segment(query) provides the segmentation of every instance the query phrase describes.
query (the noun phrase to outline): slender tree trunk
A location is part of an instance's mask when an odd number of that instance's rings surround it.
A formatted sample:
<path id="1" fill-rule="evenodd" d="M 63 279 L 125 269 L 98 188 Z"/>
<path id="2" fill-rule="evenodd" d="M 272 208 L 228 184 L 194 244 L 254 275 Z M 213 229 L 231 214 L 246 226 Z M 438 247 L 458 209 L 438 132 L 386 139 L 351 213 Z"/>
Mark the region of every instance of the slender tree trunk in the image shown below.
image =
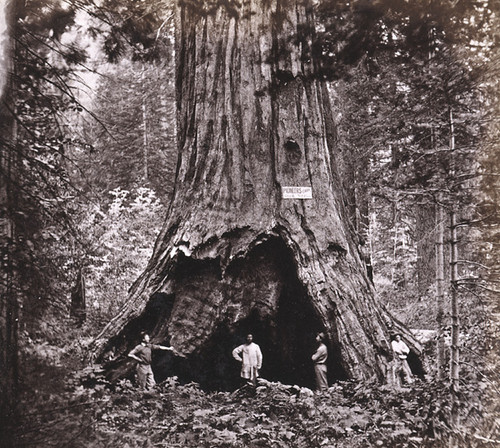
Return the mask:
<path id="1" fill-rule="evenodd" d="M 348 214 L 350 223 L 355 233 L 355 239 L 358 244 L 361 256 L 366 266 L 368 276 L 373 282 L 372 256 L 369 241 L 369 198 L 367 181 L 368 171 L 368 157 L 359 154 L 358 150 L 354 149 L 350 152 L 345 152 L 343 162 L 338 170 L 343 179 L 343 187 L 345 194 L 345 198 L 346 210 Z"/>
<path id="2" fill-rule="evenodd" d="M 143 132 L 143 180 L 148 183 L 149 175 L 149 153 L 148 155 L 149 150 L 148 146 L 149 144 L 148 140 L 147 117 L 147 107 L 146 94 L 147 93 L 143 92 L 142 99 L 142 110 Z M 145 74 L 144 76 L 144 66 L 143 67 L 141 76 L 144 81 Z"/>
<path id="3" fill-rule="evenodd" d="M 436 372 L 439 379 L 443 379 L 443 371 L 445 364 L 444 324 L 445 310 L 445 290 L 444 283 L 445 279 L 444 270 L 444 219 L 445 219 L 443 206 L 441 200 L 438 200 L 436 218 L 436 298 L 436 302 L 437 314 L 436 318 L 438 339 L 437 340 Z"/>
<path id="4" fill-rule="evenodd" d="M 401 268 L 400 255 L 402 247 L 401 246 L 404 239 L 404 230 L 399 220 L 400 220 L 399 187 L 399 166 L 400 162 L 398 152 L 396 146 L 391 146 L 391 151 L 393 174 L 393 186 L 394 196 L 392 204 L 392 219 L 393 229 L 392 236 L 393 240 L 392 255 L 391 283 L 396 287 L 405 287 L 405 275 Z"/>
<path id="5" fill-rule="evenodd" d="M 450 215 L 450 230 L 451 234 L 450 249 L 450 266 L 451 300 L 451 343 L 450 366 L 451 400 L 452 398 L 451 413 L 452 424 L 459 425 L 459 400 L 458 396 L 459 388 L 459 364 L 460 360 L 459 337 L 460 329 L 459 318 L 458 295 L 458 247 L 457 220 L 455 208 L 453 203 Z M 455 138 L 453 112 L 450 106 L 449 113 L 450 139 L 450 149 L 452 160 L 452 176 L 455 172 L 454 161 Z M 456 447 L 456 442 L 452 437 L 451 445 Z"/>
<path id="6" fill-rule="evenodd" d="M 451 228 L 451 262 L 451 317 L 452 323 L 451 327 L 452 331 L 451 338 L 451 353 L 450 372 L 451 388 L 454 395 L 459 391 L 459 334 L 460 329 L 457 286 L 458 282 L 458 248 L 457 229 L 456 214 L 453 210 L 450 215 Z"/>
<path id="7" fill-rule="evenodd" d="M 399 197 L 399 193 L 396 189 L 394 192 L 394 197 L 392 207 L 393 233 L 392 263 L 391 278 L 391 283 L 396 287 L 404 287 L 405 283 L 405 275 L 401 268 L 400 256 L 402 252 L 402 244 L 404 240 L 404 230 L 400 224 Z"/>
<path id="8" fill-rule="evenodd" d="M 0 369 L 1 373 L 0 378 L 0 439 L 9 444 L 9 434 L 4 434 L 7 420 L 11 417 L 15 406 L 18 389 L 18 318 L 19 314 L 18 291 L 16 279 L 16 269 L 13 255 L 15 240 L 15 223 L 13 216 L 15 201 L 15 194 L 12 181 L 15 175 L 16 157 L 16 124 L 13 116 L 14 104 L 12 94 L 13 48 L 12 39 L 8 38 L 13 34 L 15 15 L 15 5 L 13 1 L 8 1 L 0 5 L 0 252 L 1 259 L 0 296 Z"/>
<path id="9" fill-rule="evenodd" d="M 185 374 L 206 383 L 232 374 L 230 352 L 246 332 L 252 333 L 264 352 L 263 374 L 266 378 L 311 385 L 311 355 L 315 331 L 323 330 L 328 336 L 330 378 L 384 378 L 390 353 L 389 328 L 400 329 L 417 355 L 421 349 L 409 332 L 378 303 L 347 222 L 333 136 L 334 132 L 326 86 L 315 74 L 315 63 L 311 50 L 314 37 L 314 24 L 310 5 L 305 2 L 251 0 L 243 3 L 227 3 L 209 11 L 204 2 L 182 2 L 177 12 L 177 99 L 179 160 L 174 194 L 167 219 L 146 271 L 131 288 L 130 300 L 94 343 L 98 353 L 114 345 L 117 353 L 124 353 L 138 341 L 140 330 L 148 330 L 156 341 L 169 338 L 172 345 L 187 356 Z"/>

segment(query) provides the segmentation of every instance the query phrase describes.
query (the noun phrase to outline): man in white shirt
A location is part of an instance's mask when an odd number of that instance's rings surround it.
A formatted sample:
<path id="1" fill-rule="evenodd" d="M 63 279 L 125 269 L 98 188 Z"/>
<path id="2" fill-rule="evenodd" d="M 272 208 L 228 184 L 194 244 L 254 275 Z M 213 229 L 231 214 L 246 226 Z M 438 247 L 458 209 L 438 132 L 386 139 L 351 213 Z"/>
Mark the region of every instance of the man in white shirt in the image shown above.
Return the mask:
<path id="1" fill-rule="evenodd" d="M 395 363 L 395 372 L 397 376 L 401 375 L 407 384 L 413 384 L 413 376 L 411 370 L 407 361 L 407 356 L 410 351 L 408 347 L 404 341 L 402 341 L 400 334 L 395 334 L 391 344 L 394 353 Z"/>
<path id="2" fill-rule="evenodd" d="M 246 338 L 246 343 L 237 347 L 231 352 L 234 359 L 242 363 L 242 366 L 240 375 L 246 382 L 255 386 L 257 378 L 259 377 L 259 371 L 262 366 L 262 354 L 259 345 L 253 342 L 253 338 L 252 334 L 248 334 Z"/>

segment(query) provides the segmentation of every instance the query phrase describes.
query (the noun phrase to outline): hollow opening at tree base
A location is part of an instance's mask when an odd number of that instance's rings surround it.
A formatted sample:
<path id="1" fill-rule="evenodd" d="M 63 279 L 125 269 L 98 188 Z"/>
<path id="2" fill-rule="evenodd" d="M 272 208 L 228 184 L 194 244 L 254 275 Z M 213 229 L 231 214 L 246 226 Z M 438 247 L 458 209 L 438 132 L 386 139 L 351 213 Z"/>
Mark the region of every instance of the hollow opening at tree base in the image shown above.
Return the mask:
<path id="1" fill-rule="evenodd" d="M 157 380 L 161 381 L 169 376 L 177 375 L 182 383 L 193 381 L 199 383 L 203 389 L 228 391 L 237 389 L 242 383 L 240 376 L 241 364 L 232 358 L 232 350 L 245 342 L 247 334 L 252 334 L 254 342 L 259 345 L 263 354 L 263 364 L 260 373 L 261 377 L 269 381 L 278 381 L 282 383 L 315 388 L 314 366 L 311 357 L 317 347 L 316 333 L 325 330 L 304 288 L 297 278 L 290 252 L 280 240 L 276 239 L 262 244 L 256 248 L 239 269 L 257 269 L 256 266 L 266 266 L 258 271 L 263 273 L 262 282 L 278 278 L 279 294 L 277 309 L 272 313 L 263 313 L 256 304 L 246 318 L 234 323 L 221 322 L 209 340 L 186 359 L 167 359 L 164 354 L 159 356 L 153 366 Z M 326 343 L 329 351 L 328 365 L 328 378 L 330 383 L 347 378 L 340 362 L 339 349 L 332 340 Z"/>

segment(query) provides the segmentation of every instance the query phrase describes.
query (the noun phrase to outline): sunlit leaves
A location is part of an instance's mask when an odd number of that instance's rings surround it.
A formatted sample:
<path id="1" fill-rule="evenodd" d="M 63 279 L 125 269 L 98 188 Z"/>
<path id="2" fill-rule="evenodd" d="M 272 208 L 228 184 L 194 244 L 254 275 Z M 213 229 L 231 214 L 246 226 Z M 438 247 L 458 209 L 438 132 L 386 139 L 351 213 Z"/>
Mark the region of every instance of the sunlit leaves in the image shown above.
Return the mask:
<path id="1" fill-rule="evenodd" d="M 151 189 L 139 188 L 132 193 L 118 188 L 110 192 L 111 204 L 108 208 L 94 207 L 83 213 L 79 230 L 88 240 L 88 252 L 85 268 L 87 283 L 87 293 L 89 300 L 91 321 L 89 325 L 98 329 L 101 323 L 111 318 L 125 301 L 132 282 L 145 268 L 152 251 L 152 247 L 164 217 L 165 210 Z"/>

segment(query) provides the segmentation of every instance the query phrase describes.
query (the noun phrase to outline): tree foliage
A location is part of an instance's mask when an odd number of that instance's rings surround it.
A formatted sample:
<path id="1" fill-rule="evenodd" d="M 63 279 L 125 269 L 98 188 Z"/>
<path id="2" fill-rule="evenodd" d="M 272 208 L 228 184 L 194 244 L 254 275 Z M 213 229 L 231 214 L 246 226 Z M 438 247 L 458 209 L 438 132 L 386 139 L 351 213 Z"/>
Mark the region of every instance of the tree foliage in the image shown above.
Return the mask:
<path id="1" fill-rule="evenodd" d="M 346 176 L 346 190 L 354 192 L 369 185 L 374 267 L 379 280 L 392 286 L 394 295 L 410 297 L 417 292 L 415 282 L 422 273 L 416 269 L 422 252 L 418 249 L 425 237 L 431 246 L 426 255 L 432 263 L 434 215 L 431 207 L 439 203 L 448 208 L 459 203 L 463 220 L 475 220 L 478 225 L 484 217 L 476 205 L 482 202 L 481 182 L 485 181 L 483 174 L 487 169 L 481 162 L 488 152 L 485 147 L 491 95 L 485 95 L 485 86 L 490 82 L 483 76 L 493 60 L 492 43 L 484 31 L 497 27 L 495 16 L 486 4 L 459 2 L 453 8 L 447 4 L 412 5 L 393 2 L 378 2 L 362 8 L 363 2 L 355 2 L 352 7 L 342 9 L 333 16 L 349 27 L 360 21 L 374 25 L 365 27 L 369 42 L 357 59 L 342 63 L 341 52 L 327 46 L 325 66 L 334 61 L 342 67 L 342 75 L 337 82 L 339 110 L 339 146 L 356 167 L 354 183 Z M 350 34 L 333 20 L 324 29 L 325 43 Z M 465 240 L 478 233 L 465 234 L 463 229 L 461 250 L 475 262 L 480 262 Z M 428 208 L 428 234 L 423 236 L 419 229 L 421 218 L 418 208 Z M 450 151 L 450 115 L 453 119 L 455 147 Z M 463 276 L 469 276 L 471 265 L 463 267 Z M 325 18 L 331 17 L 331 11 L 325 11 Z"/>
<path id="2" fill-rule="evenodd" d="M 168 107 L 171 103 L 171 82 L 161 86 L 158 78 L 159 66 L 142 66 L 142 72 L 132 85 L 137 91 L 129 87 L 127 96 L 115 89 L 117 72 L 112 69 L 96 77 L 107 80 L 108 85 L 100 83 L 100 98 L 113 99 L 116 109 L 110 111 L 109 102 L 103 101 L 95 107 L 81 94 L 93 87 L 96 71 L 90 79 L 92 61 L 88 60 L 89 52 L 96 58 L 96 45 L 102 42 L 102 36 L 95 37 L 96 24 L 109 30 L 109 22 L 104 14 L 98 15 L 87 5 L 40 1 L 19 4 L 17 11 L 17 26 L 13 37 L 15 42 L 11 113 L 15 119 L 16 138 L 13 150 L 18 161 L 11 184 L 16 196 L 16 210 L 11 211 L 17 234 L 15 243 L 16 269 L 20 276 L 18 281 L 23 290 L 21 325 L 30 331 L 35 330 L 47 310 L 63 316 L 67 313 L 69 291 L 74 277 L 92 250 L 92 242 L 76 222 L 86 208 L 100 202 L 106 207 L 110 204 L 108 192 L 116 188 L 140 188 L 152 184 L 162 196 L 168 197 L 172 184 L 168 173 L 166 182 L 161 170 L 172 173 L 175 160 L 171 152 L 173 126 Z M 148 132 L 147 140 L 150 171 L 147 179 L 142 178 L 144 162 L 134 164 L 139 153 L 144 153 L 143 126 Z M 168 54 L 163 33 L 148 41 Z M 128 120 L 141 119 L 126 130 L 125 120 L 117 111 L 129 113 Z M 136 58 L 137 47 L 127 40 L 129 57 Z M 106 160 L 122 161 L 119 171 L 110 167 Z M 80 16 L 91 13 L 88 29 L 81 29 L 86 20 Z M 147 108 L 147 124 L 141 123 L 143 105 Z M 132 79 L 140 64 L 128 69 Z M 107 124 L 102 121 L 108 113 L 112 118 Z M 94 124 L 90 129 L 82 124 L 90 121 Z M 97 138 L 97 151 L 92 152 Z M 149 94 L 161 91 L 162 95 Z M 97 56 L 105 53 L 99 49 Z"/>
<path id="3" fill-rule="evenodd" d="M 71 252 L 75 236 L 72 218 L 74 198 L 79 195 L 68 174 L 68 167 L 73 163 L 66 151 L 67 143 L 70 138 L 65 131 L 64 112 L 78 110 L 78 99 L 71 84 L 73 67 L 85 61 L 85 54 L 74 46 L 63 46 L 59 39 L 64 30 L 73 24 L 74 13 L 58 4 L 41 2 L 20 3 L 17 11 L 17 23 L 13 37 L 15 49 L 11 88 L 13 100 L 10 111 L 14 120 L 14 143 L 11 149 L 17 161 L 10 180 L 12 191 L 16 198 L 15 207 L 11 215 L 16 228 L 15 243 L 17 282 L 21 290 L 20 303 L 22 308 L 21 323 L 23 328 L 32 329 L 37 325 L 37 316 L 42 316 L 48 306 L 53 310 L 64 309 L 64 297 L 72 274 L 71 267 L 73 261 Z"/>
<path id="4" fill-rule="evenodd" d="M 112 199 L 109 206 L 97 205 L 92 208 L 88 208 L 82 213 L 79 230 L 87 239 L 89 248 L 84 262 L 87 290 L 87 294 L 90 298 L 88 327 L 91 335 L 97 331 L 116 314 L 126 299 L 131 279 L 140 275 L 145 267 L 152 251 L 152 247 L 158 233 L 165 214 L 165 208 L 152 190 L 145 187 L 141 187 L 132 192 L 118 188 L 109 192 Z"/>
<path id="5" fill-rule="evenodd" d="M 177 158 L 174 139 L 175 135 L 173 69 L 172 64 L 167 62 L 146 64 L 125 59 L 115 66 L 108 67 L 98 85 L 95 99 L 91 107 L 93 114 L 99 118 L 99 122 L 90 119 L 82 128 L 87 146 L 75 145 L 74 151 L 81 171 L 82 189 L 90 194 L 104 195 L 115 188 L 131 189 L 146 186 L 153 188 L 161 200 L 168 204 L 173 188 L 173 183 Z"/>

